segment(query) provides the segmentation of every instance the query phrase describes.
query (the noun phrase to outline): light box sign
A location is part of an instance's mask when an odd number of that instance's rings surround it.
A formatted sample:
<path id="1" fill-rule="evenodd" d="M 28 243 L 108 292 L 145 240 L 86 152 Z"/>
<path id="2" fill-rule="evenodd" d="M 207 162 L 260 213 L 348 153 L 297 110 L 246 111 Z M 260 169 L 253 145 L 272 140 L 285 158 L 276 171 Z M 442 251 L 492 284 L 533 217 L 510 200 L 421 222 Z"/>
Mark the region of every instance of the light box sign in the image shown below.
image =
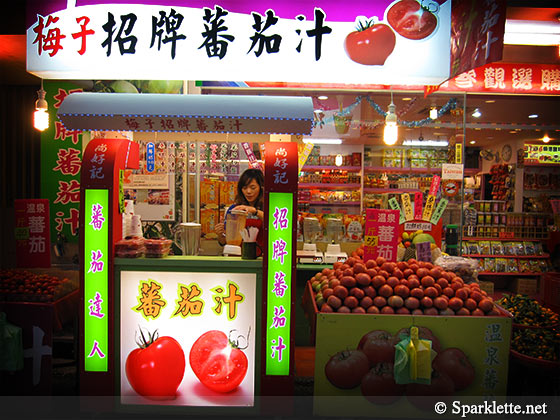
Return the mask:
<path id="1" fill-rule="evenodd" d="M 84 313 L 84 371 L 89 372 L 108 372 L 108 356 L 110 352 L 108 338 L 108 302 L 109 244 L 109 192 L 105 189 L 85 189 L 84 209 L 85 213 L 83 232 L 84 238 L 84 305 L 83 309 Z"/>
<path id="2" fill-rule="evenodd" d="M 122 404 L 148 405 L 250 407 L 255 405 L 255 383 L 256 341 L 259 337 L 256 327 L 256 285 L 257 277 L 255 273 L 122 271 L 120 277 L 120 398 Z M 170 361 L 172 371 L 167 376 L 168 382 L 161 387 L 143 374 L 140 360 L 135 354 L 140 342 L 156 332 L 155 341 L 144 350 L 155 364 Z M 208 349 L 209 357 L 206 364 L 196 356 Z M 151 393 L 157 393 L 166 399 L 156 399 L 147 397 Z"/>
<path id="3" fill-rule="evenodd" d="M 451 55 L 451 0 L 430 2 L 431 11 L 422 9 L 419 2 L 409 2 L 407 13 L 422 13 L 422 28 L 413 32 L 400 22 L 403 5 L 390 0 L 348 2 L 342 7 L 335 1 L 301 1 L 275 2 L 222 0 L 218 2 L 198 1 L 173 1 L 171 6 L 107 1 L 94 1 L 65 8 L 65 1 L 57 8 L 55 2 L 37 2 L 29 14 L 27 33 L 27 71 L 43 78 L 109 80 L 121 79 L 192 80 L 239 80 L 329 83 L 369 83 L 373 80 L 381 84 L 438 85 L 449 78 Z M 357 31 L 359 25 L 363 27 L 372 26 L 373 30 Z M 360 46 L 367 44 L 372 46 L 365 50 Z"/>
<path id="4" fill-rule="evenodd" d="M 288 375 L 290 371 L 290 365 L 291 339 L 290 335 L 293 245 L 293 224 L 296 217 L 292 214 L 293 208 L 293 193 L 269 193 L 269 240 L 268 261 L 266 339 L 268 350 L 266 364 L 266 375 Z"/>

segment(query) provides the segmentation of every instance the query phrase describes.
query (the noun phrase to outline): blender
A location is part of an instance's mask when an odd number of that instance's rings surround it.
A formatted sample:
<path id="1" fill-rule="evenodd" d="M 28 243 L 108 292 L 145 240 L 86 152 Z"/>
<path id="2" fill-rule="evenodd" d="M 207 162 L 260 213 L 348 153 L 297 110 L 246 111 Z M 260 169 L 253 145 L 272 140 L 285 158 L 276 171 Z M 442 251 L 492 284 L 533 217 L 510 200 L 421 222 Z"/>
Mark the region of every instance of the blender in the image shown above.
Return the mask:
<path id="1" fill-rule="evenodd" d="M 328 243 L 324 258 L 325 263 L 329 264 L 337 262 L 345 262 L 348 257 L 346 252 L 341 251 L 340 243 L 344 234 L 344 227 L 342 219 L 338 218 L 328 218 L 326 224 L 326 234 Z"/>
<path id="2" fill-rule="evenodd" d="M 321 251 L 317 250 L 316 243 L 317 238 L 321 230 L 319 220 L 313 217 L 305 217 L 303 220 L 303 238 L 304 240 L 303 249 L 297 251 L 297 257 L 300 263 L 323 263 L 324 257 Z"/>
<path id="3" fill-rule="evenodd" d="M 247 213 L 245 211 L 233 210 L 226 214 L 225 227 L 226 244 L 223 251 L 223 256 L 241 256 L 241 249 L 242 237 L 241 232 L 245 229 Z"/>

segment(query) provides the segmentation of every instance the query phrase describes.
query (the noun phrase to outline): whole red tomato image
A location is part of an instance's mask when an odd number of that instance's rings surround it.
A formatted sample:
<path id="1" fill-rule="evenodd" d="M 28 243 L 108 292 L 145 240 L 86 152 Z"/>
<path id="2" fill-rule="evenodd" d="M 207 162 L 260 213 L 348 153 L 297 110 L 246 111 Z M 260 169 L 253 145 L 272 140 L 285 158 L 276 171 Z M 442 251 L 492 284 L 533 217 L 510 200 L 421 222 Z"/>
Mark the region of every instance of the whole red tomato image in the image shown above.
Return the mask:
<path id="1" fill-rule="evenodd" d="M 393 363 L 376 363 L 363 378 L 361 384 L 361 394 L 370 402 L 376 404 L 391 404 L 398 400 L 403 394 L 405 389 L 405 385 L 397 384 L 394 379 L 393 374 Z"/>
<path id="2" fill-rule="evenodd" d="M 416 0 L 402 0 L 393 5 L 387 13 L 387 21 L 394 30 L 402 36 L 408 39 L 415 40 L 424 39 L 434 32 L 437 26 L 437 17 L 429 10 L 425 8 Z"/>
<path id="3" fill-rule="evenodd" d="M 351 32 L 345 39 L 344 47 L 347 54 L 352 61 L 366 65 L 383 65 L 388 57 L 394 49 L 396 42 L 396 37 L 392 29 L 387 25 L 380 23 L 375 24 L 370 20 L 364 24 L 360 22 L 359 26 L 356 31 Z"/>
<path id="4" fill-rule="evenodd" d="M 474 380 L 475 374 L 475 370 L 468 358 L 463 351 L 457 348 L 447 348 L 438 354 L 431 364 L 434 368 L 447 374 L 453 381 L 456 391 L 462 390 L 468 387 Z"/>
<path id="5" fill-rule="evenodd" d="M 394 337 L 388 332 L 384 330 L 374 330 L 365 334 L 360 340 L 357 347 L 360 350 L 365 354 L 370 362 L 370 366 L 382 362 L 388 362 L 393 363 L 395 354 L 394 341 Z"/>
<path id="6" fill-rule="evenodd" d="M 189 358 L 190 365 L 193 371 L 202 384 L 211 389 L 217 392 L 225 393 L 230 392 L 237 388 L 245 377 L 248 367 L 248 361 L 245 354 L 237 343 L 228 338 L 224 332 L 216 330 L 211 330 L 201 335 L 194 343 L 190 351 Z"/>
<path id="7" fill-rule="evenodd" d="M 328 380 L 336 387 L 344 389 L 349 389 L 357 387 L 361 382 L 363 377 L 369 370 L 369 361 L 366 355 L 361 350 L 345 350 L 337 353 L 331 357 L 325 366 L 325 374 Z"/>
<path id="8" fill-rule="evenodd" d="M 141 341 L 137 344 L 141 347 L 134 350 L 127 356 L 125 368 L 127 378 L 133 389 L 142 396 L 156 398 L 170 398 L 175 397 L 178 388 L 183 378 L 185 369 L 185 355 L 181 346 L 174 338 L 167 336 L 158 337 L 157 331 L 148 336 L 148 340 L 141 332 Z"/>

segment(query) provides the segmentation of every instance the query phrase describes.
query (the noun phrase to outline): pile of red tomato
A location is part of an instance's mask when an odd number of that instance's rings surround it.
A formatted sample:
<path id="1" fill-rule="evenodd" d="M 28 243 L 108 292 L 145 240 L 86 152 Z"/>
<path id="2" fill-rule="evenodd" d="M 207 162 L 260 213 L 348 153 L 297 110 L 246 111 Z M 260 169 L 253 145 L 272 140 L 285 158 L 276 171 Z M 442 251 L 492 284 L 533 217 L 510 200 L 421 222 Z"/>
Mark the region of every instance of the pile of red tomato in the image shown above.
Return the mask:
<path id="1" fill-rule="evenodd" d="M 78 285 L 73 283 L 67 278 L 60 278 L 47 274 L 36 274 L 26 270 L 0 270 L 0 300 L 9 301 L 50 302 L 55 300 L 76 289 Z"/>
<path id="2" fill-rule="evenodd" d="M 421 315 L 496 316 L 500 315 L 491 297 L 476 283 L 467 284 L 453 272 L 431 263 L 410 259 L 405 262 L 389 262 L 381 257 L 364 262 L 361 257 L 364 249 L 358 249 L 354 256 L 349 257 L 345 263 L 338 262 L 334 264 L 332 269 L 324 269 L 311 278 L 310 283 L 315 293 L 315 301 L 320 312 Z"/>
<path id="3" fill-rule="evenodd" d="M 342 350 L 332 356 L 325 365 L 325 374 L 330 383 L 334 386 L 341 389 L 349 389 L 360 387 L 361 394 L 372 404 L 388 405 L 396 402 L 405 394 L 410 403 L 419 408 L 433 411 L 434 403 L 452 395 L 457 391 L 464 390 L 473 383 L 475 376 L 475 370 L 465 353 L 460 348 L 447 348 L 442 350 L 440 342 L 430 329 L 419 326 L 419 338 L 431 341 L 433 350 L 438 354 L 432 362 L 432 369 L 431 380 L 429 384 L 418 383 L 398 384 L 394 378 L 395 345 L 409 336 L 409 328 L 403 328 L 394 335 L 385 330 L 373 330 L 363 335 L 355 349 Z"/>

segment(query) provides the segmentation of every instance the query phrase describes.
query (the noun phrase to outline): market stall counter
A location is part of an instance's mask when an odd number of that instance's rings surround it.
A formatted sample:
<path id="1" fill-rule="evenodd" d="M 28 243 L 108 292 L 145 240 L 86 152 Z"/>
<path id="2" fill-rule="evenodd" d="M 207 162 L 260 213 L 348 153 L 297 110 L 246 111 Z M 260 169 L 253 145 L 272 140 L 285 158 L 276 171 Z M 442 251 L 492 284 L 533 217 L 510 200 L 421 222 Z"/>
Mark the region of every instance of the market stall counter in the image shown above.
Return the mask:
<path id="1" fill-rule="evenodd" d="M 190 413 L 197 408 L 256 410 L 260 381 L 260 341 L 262 301 L 262 259 L 246 260 L 235 257 L 171 256 L 163 258 L 115 258 L 115 315 L 114 320 L 116 380 L 121 409 L 140 407 L 144 410 L 151 406 L 160 410 L 162 405 L 188 407 Z M 155 367 L 147 369 L 144 363 L 150 363 Z M 169 397 L 153 399 L 154 395 Z"/>

